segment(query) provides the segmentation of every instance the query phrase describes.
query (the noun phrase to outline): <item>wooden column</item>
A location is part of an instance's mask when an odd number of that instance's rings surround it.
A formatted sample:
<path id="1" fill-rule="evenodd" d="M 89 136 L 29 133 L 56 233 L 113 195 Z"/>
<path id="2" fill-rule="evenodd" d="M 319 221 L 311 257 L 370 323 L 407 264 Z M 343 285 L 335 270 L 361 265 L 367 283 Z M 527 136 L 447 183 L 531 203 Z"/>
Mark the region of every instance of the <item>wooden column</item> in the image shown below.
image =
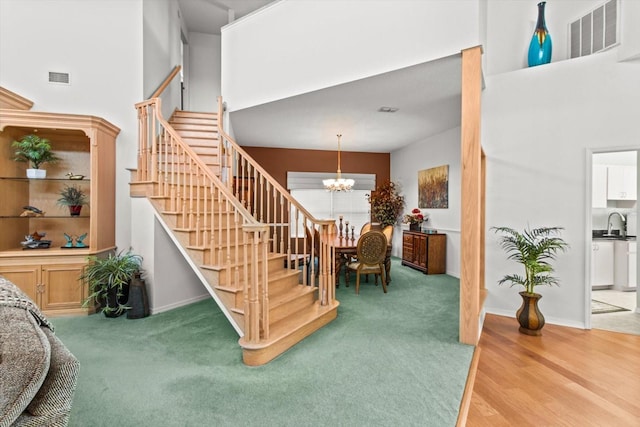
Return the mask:
<path id="1" fill-rule="evenodd" d="M 461 343 L 476 345 L 479 338 L 479 316 L 481 308 L 480 294 L 483 287 L 484 257 L 484 180 L 482 150 L 480 142 L 481 100 L 482 79 L 481 56 L 481 46 L 462 50 L 461 143 L 461 164 L 462 168 L 461 187 L 462 218 L 461 223 L 461 261 L 460 284 L 460 314 L 459 337 Z"/>

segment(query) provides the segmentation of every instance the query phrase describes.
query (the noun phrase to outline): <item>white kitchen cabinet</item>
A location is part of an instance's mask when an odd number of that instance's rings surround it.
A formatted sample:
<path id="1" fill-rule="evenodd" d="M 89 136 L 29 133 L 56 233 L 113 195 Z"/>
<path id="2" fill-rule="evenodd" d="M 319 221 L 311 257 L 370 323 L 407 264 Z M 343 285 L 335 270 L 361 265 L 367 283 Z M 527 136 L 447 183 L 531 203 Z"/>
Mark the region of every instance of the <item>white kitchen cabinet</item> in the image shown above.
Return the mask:
<path id="1" fill-rule="evenodd" d="M 600 240 L 592 241 L 591 283 L 593 289 L 602 289 L 611 287 L 614 283 L 614 241 Z"/>
<path id="2" fill-rule="evenodd" d="M 607 169 L 607 198 L 610 200 L 636 200 L 637 187 L 636 174 L 636 166 L 609 166 Z"/>
<path id="3" fill-rule="evenodd" d="M 592 208 L 607 208 L 607 167 L 604 165 L 593 165 L 592 172 Z"/>
<path id="4" fill-rule="evenodd" d="M 636 281 L 636 277 L 637 259 L 636 261 L 637 246 L 636 241 L 616 241 L 614 247 L 614 289 L 621 291 L 630 291 L 635 290 L 637 286 Z"/>

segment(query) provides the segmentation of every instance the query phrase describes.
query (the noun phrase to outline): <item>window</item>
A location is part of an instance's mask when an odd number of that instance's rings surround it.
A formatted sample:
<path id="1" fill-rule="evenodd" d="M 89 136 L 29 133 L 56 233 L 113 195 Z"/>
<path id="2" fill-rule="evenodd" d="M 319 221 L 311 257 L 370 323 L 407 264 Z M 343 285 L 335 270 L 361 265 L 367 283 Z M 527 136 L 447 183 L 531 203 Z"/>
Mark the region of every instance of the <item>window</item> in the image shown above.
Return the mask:
<path id="1" fill-rule="evenodd" d="M 318 173 L 288 172 L 288 186 L 293 197 L 312 215 L 317 219 L 334 219 L 339 227 L 339 216 L 342 215 L 344 226 L 349 221 L 349 228 L 353 227 L 356 233 L 359 233 L 361 226 L 370 221 L 370 207 L 367 196 L 375 187 L 375 174 L 343 174 L 343 178 L 353 178 L 356 182 L 353 190 L 349 192 L 327 192 L 322 185 L 322 180 L 332 173 Z M 298 225 L 295 224 L 296 218 L 295 212 L 291 211 L 291 235 L 301 237 L 305 234 L 303 221 L 298 215 Z"/>

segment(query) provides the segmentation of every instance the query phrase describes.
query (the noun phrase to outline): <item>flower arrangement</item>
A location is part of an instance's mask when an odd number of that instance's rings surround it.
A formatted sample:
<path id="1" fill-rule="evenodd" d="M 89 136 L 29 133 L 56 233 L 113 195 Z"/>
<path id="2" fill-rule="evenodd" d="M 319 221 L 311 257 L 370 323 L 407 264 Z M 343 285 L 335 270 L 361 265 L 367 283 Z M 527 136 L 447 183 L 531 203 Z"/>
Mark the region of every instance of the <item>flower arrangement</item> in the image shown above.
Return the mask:
<path id="1" fill-rule="evenodd" d="M 404 196 L 398 194 L 398 188 L 396 184 L 390 181 L 387 181 L 366 197 L 371 205 L 371 212 L 372 220 L 380 223 L 382 228 L 389 225 L 394 225 L 400 216 L 404 203 Z"/>
<path id="2" fill-rule="evenodd" d="M 403 218 L 403 223 L 408 224 L 421 224 L 425 219 L 424 215 L 421 213 L 420 209 L 416 208 L 414 208 L 411 212 L 410 214 L 405 214 Z"/>

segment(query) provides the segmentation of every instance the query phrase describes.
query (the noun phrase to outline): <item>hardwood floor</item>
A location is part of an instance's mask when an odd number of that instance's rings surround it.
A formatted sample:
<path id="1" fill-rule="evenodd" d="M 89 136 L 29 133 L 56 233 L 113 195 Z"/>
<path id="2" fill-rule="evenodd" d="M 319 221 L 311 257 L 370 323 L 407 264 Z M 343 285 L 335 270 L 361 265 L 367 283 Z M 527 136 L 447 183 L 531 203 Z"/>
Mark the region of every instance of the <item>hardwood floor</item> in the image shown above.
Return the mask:
<path id="1" fill-rule="evenodd" d="M 597 330 L 585 330 L 546 324 L 540 337 L 527 336 L 519 333 L 517 321 L 513 318 L 487 314 L 479 345 L 480 349 L 477 370 L 471 396 L 466 425 L 470 427 L 483 426 L 497 427 L 502 426 L 640 426 L 640 336 Z"/>

